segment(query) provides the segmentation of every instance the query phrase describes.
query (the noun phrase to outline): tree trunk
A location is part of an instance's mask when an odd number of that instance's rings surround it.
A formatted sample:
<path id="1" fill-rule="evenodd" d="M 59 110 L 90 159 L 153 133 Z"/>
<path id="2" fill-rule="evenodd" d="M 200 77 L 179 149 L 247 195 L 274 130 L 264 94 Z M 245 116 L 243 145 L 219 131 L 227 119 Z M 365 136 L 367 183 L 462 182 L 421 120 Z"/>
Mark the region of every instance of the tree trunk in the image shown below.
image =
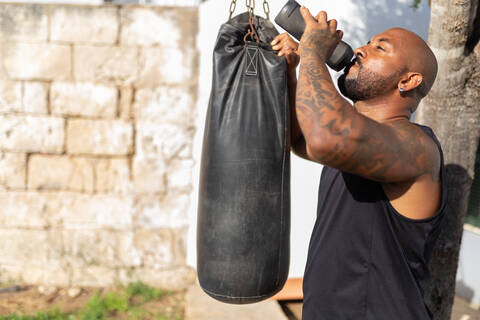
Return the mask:
<path id="1" fill-rule="evenodd" d="M 430 93 L 424 100 L 417 113 L 417 121 L 433 128 L 443 147 L 447 169 L 448 205 L 442 231 L 433 254 L 430 264 L 432 283 L 424 298 L 434 314 L 434 320 L 450 320 L 455 289 L 455 280 L 464 219 L 468 204 L 471 184 L 473 180 L 475 159 L 479 142 L 480 126 L 480 0 L 431 0 L 431 18 L 429 34 L 429 43 L 437 58 L 439 65 L 437 80 Z"/>

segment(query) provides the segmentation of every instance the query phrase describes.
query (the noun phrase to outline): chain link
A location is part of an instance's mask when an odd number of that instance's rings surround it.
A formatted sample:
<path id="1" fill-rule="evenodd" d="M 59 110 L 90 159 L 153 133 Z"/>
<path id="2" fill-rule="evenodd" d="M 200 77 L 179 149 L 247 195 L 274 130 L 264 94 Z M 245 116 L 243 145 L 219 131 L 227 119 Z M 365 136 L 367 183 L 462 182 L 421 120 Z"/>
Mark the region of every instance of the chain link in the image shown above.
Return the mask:
<path id="1" fill-rule="evenodd" d="M 248 12 L 252 15 L 254 14 L 255 4 L 255 0 L 245 0 L 245 2 Z M 267 0 L 263 0 L 263 9 L 265 13 L 267 21 L 268 20 L 269 20 L 270 9 L 269 4 Z M 230 4 L 229 13 L 229 20 L 231 19 L 234 12 L 236 8 L 236 1 L 238 0 L 232 0 Z"/>
<path id="2" fill-rule="evenodd" d="M 270 11 L 269 4 L 267 1 L 268 0 L 264 0 L 263 4 L 263 8 L 266 16 L 266 19 L 269 20 L 269 15 Z"/>
<path id="3" fill-rule="evenodd" d="M 236 7 L 236 0 L 232 0 L 231 5 L 230 3 L 229 16 L 229 20 L 231 19 Z"/>
<path id="4" fill-rule="evenodd" d="M 255 0 L 246 0 L 246 6 L 249 12 L 252 14 L 254 13 L 255 5 Z"/>

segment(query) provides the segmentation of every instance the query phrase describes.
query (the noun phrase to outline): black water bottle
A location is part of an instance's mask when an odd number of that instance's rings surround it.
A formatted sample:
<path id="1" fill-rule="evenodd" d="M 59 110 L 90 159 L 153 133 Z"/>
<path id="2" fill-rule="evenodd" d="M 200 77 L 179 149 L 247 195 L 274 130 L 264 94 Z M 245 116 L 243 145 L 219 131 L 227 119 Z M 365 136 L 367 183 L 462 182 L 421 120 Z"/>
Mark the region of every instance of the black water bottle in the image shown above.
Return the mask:
<path id="1" fill-rule="evenodd" d="M 300 5 L 294 0 L 289 0 L 281 10 L 275 19 L 275 22 L 299 41 L 304 31 L 306 26 L 300 11 Z M 348 44 L 341 40 L 326 63 L 328 66 L 336 71 L 339 71 L 349 64 L 354 56 L 353 49 Z"/>

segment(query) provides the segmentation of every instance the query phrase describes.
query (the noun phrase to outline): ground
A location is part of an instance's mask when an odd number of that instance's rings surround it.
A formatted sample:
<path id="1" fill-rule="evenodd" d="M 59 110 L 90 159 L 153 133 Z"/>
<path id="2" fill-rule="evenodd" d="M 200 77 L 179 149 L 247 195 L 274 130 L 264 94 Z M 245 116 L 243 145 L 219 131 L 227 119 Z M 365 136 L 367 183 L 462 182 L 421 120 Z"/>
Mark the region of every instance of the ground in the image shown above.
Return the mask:
<path id="1" fill-rule="evenodd" d="M 139 282 L 126 287 L 98 288 L 60 288 L 28 286 L 10 286 L 0 289 L 0 319 L 17 320 L 36 320 L 51 319 L 58 320 L 65 319 L 72 320 L 131 319 L 184 320 L 185 300 L 185 291 L 172 292 L 151 288 Z M 36 317 L 25 318 L 20 315 L 36 315 Z"/>
<path id="2" fill-rule="evenodd" d="M 0 287 L 0 320 L 101 320 L 105 319 L 146 320 L 185 320 L 185 291 L 171 292 L 153 288 L 141 283 L 136 283 L 125 287 L 120 286 L 108 288 L 63 288 L 11 285 Z M 463 299 L 456 296 L 451 320 L 480 320 L 480 311 L 473 308 Z M 281 306 L 289 320 L 301 320 L 302 301 L 280 301 Z M 58 310 L 53 312 L 48 310 Z M 27 317 L 21 315 L 31 315 Z"/>

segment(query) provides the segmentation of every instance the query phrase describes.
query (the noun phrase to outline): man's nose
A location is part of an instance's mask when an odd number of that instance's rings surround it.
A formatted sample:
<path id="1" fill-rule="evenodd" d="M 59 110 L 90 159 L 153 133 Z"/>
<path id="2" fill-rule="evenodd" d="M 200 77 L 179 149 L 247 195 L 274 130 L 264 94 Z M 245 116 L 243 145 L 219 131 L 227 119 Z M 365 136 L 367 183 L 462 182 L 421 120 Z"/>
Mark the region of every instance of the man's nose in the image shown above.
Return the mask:
<path id="1" fill-rule="evenodd" d="M 360 47 L 355 50 L 354 49 L 354 53 L 357 58 L 360 57 L 363 59 L 366 58 L 367 54 L 365 49 L 363 48 L 365 47 Z"/>

